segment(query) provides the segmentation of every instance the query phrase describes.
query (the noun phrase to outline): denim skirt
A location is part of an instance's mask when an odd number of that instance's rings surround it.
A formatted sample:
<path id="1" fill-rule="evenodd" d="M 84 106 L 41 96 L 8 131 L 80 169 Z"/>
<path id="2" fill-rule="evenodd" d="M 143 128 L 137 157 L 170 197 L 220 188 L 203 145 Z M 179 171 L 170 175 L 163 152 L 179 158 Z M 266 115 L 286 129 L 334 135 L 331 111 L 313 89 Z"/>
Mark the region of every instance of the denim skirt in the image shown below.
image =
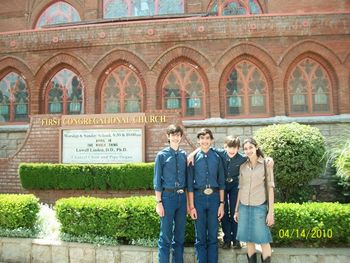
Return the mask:
<path id="1" fill-rule="evenodd" d="M 267 204 L 265 203 L 260 205 L 255 206 L 251 206 L 242 204 L 239 205 L 238 224 L 237 235 L 236 239 L 242 242 L 248 242 L 252 243 L 261 244 L 271 243 L 272 241 L 271 231 L 270 230 L 266 223 L 267 209 Z"/>

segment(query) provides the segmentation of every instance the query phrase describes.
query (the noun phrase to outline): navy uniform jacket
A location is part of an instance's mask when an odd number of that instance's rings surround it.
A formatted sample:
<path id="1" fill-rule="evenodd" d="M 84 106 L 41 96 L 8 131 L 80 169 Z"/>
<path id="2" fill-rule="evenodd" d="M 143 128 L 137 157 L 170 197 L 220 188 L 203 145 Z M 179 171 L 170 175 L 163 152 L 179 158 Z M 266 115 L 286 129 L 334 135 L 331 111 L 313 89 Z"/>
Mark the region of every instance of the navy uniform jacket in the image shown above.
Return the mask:
<path id="1" fill-rule="evenodd" d="M 157 191 L 162 192 L 164 188 L 174 189 L 181 188 L 186 188 L 187 184 L 186 178 L 187 174 L 187 157 L 186 152 L 180 149 L 176 151 L 170 147 L 166 147 L 158 153 L 155 159 L 154 175 L 154 179 L 153 181 L 154 185 L 154 189 Z"/>

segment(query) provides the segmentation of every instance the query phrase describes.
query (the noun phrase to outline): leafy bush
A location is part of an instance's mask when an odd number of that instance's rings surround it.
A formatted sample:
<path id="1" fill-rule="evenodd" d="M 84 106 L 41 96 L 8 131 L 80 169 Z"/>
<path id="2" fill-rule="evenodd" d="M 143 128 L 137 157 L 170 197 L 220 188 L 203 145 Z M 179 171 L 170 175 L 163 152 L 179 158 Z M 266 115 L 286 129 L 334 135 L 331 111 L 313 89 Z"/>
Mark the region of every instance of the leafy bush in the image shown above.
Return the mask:
<path id="1" fill-rule="evenodd" d="M 109 165 L 77 164 L 60 164 L 38 163 L 22 163 L 19 167 L 19 172 L 20 178 L 23 188 L 28 189 L 97 189 L 104 190 L 109 189 L 116 190 L 153 189 L 153 177 L 154 163 L 123 164 Z"/>
<path id="2" fill-rule="evenodd" d="M 327 151 L 328 158 L 329 162 L 333 164 L 336 169 L 336 179 L 340 192 L 344 197 L 344 201 L 350 202 L 350 137 L 348 136 L 346 137 L 337 137 L 330 141 L 331 145 Z"/>
<path id="3" fill-rule="evenodd" d="M 55 208 L 57 217 L 61 224 L 61 230 L 64 235 L 79 237 L 88 236 L 92 239 L 96 239 L 96 237 L 104 237 L 111 238 L 129 243 L 133 243 L 148 240 L 154 240 L 158 238 L 160 221 L 158 216 L 155 211 L 155 200 L 152 195 L 147 197 L 132 197 L 126 198 L 104 199 L 85 197 L 61 199 L 56 202 Z M 192 220 L 188 219 L 186 230 L 186 238 L 187 242 L 193 242 L 194 238 L 194 230 Z"/>
<path id="4" fill-rule="evenodd" d="M 307 125 L 302 125 L 295 122 L 290 124 L 274 125 L 268 126 L 257 131 L 255 135 L 260 146 L 265 154 L 272 157 L 275 161 L 274 170 L 276 186 L 276 199 L 283 202 L 301 202 L 310 200 L 312 188 L 308 185 L 312 179 L 318 177 L 324 170 L 324 163 L 323 158 L 325 151 L 325 145 L 324 138 L 318 129 Z"/>
<path id="5" fill-rule="evenodd" d="M 1 235 L 8 236 L 17 236 L 13 232 L 17 233 L 21 236 L 31 236 L 35 228 L 39 210 L 39 203 L 37 198 L 33 195 L 2 194 L 0 194 L 0 230 Z"/>
<path id="6" fill-rule="evenodd" d="M 328 203 L 306 203 L 302 204 L 288 203 L 275 203 L 275 224 L 272 229 L 273 238 L 274 244 L 284 246 L 294 244 L 299 241 L 304 246 L 321 246 L 338 244 L 343 245 L 345 244 L 350 245 L 350 204 Z"/>

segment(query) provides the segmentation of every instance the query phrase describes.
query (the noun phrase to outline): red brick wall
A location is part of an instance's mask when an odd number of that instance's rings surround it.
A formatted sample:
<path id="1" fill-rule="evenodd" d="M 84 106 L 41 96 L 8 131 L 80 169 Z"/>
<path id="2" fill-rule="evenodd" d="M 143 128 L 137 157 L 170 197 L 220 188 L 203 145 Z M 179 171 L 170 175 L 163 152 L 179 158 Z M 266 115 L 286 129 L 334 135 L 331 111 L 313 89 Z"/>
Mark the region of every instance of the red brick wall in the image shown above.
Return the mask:
<path id="1" fill-rule="evenodd" d="M 60 118 L 60 115 L 38 115 L 31 118 L 31 123 L 24 142 L 15 154 L 9 158 L 0 158 L 0 193 L 6 192 L 15 193 L 24 191 L 21 187 L 18 172 L 18 165 L 23 162 L 44 163 L 58 163 L 60 159 L 60 147 L 59 142 L 61 134 L 61 125 L 54 126 L 42 125 L 42 119 L 53 118 L 51 117 Z M 181 121 L 179 118 L 179 114 L 173 111 L 154 111 L 146 113 L 149 115 L 160 115 L 165 117 L 166 122 L 156 123 L 145 123 L 145 162 L 153 162 L 157 152 L 168 145 L 165 131 L 167 126 L 173 123 L 177 123 L 181 125 Z M 43 191 L 43 200 L 54 200 L 52 191 Z M 100 191 L 90 191 L 89 194 L 97 196 L 109 196 L 109 193 Z M 72 192 L 81 193 L 85 191 L 59 191 L 58 196 L 66 196 Z M 188 151 L 194 149 L 187 143 L 183 143 L 183 148 Z M 76 127 L 70 125 L 69 129 L 82 129 L 81 125 Z M 115 125 L 104 125 L 103 128 L 115 128 Z M 119 196 L 116 191 L 111 195 Z M 146 115 L 141 113 L 140 115 Z"/>
<path id="2" fill-rule="evenodd" d="M 14 0 L 12 1 L 0 1 L 0 32 L 21 30 L 34 28 L 36 21 L 42 12 L 53 0 L 31 1 L 33 0 Z M 339 12 L 350 11 L 350 2 L 347 0 L 298 0 L 291 1 L 281 0 L 258 0 L 265 14 L 304 14 L 330 12 Z M 65 0 L 70 4 L 78 11 L 83 21 L 102 19 L 102 0 L 87 0 L 83 1 L 75 0 Z M 187 1 L 185 0 L 185 13 L 197 13 L 206 12 L 210 2 L 210 0 L 195 0 Z"/>

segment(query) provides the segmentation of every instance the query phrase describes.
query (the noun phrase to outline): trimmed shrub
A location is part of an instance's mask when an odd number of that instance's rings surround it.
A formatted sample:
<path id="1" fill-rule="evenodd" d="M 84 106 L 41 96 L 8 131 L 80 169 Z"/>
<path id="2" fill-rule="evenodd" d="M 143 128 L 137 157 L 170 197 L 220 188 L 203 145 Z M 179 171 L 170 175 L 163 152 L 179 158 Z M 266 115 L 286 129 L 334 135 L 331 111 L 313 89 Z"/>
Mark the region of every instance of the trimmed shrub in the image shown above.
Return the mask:
<path id="1" fill-rule="evenodd" d="M 110 199 L 102 199 L 86 197 L 62 199 L 58 200 L 55 207 L 58 218 L 62 226 L 61 229 L 62 233 L 71 237 L 76 237 L 77 241 L 81 237 L 85 237 L 85 240 L 92 240 L 101 237 L 129 243 L 143 243 L 147 244 L 152 243 L 159 237 L 159 217 L 155 211 L 155 200 L 153 196 L 146 197 L 137 197 Z M 275 203 L 275 219 L 276 223 L 272 228 L 274 245 L 279 246 L 287 246 L 301 243 L 304 246 L 321 246 L 350 245 L 350 204 L 328 203 L 306 203 L 302 204 L 284 203 Z M 186 242 L 191 243 L 195 240 L 194 229 L 194 221 L 187 217 L 186 230 Z"/>
<path id="2" fill-rule="evenodd" d="M 132 197 L 126 198 L 104 199 L 85 197 L 61 199 L 56 202 L 55 209 L 57 213 L 57 217 L 61 224 L 61 231 L 65 234 L 78 237 L 87 235 L 93 238 L 100 236 L 115 238 L 115 239 L 130 243 L 134 240 L 157 239 L 159 235 L 159 229 L 160 221 L 159 217 L 155 211 L 155 200 L 153 196 L 145 197 Z M 192 220 L 188 219 L 186 227 L 186 242 L 194 242 L 194 230 Z"/>
<path id="3" fill-rule="evenodd" d="M 328 154 L 329 161 L 334 167 L 336 171 L 335 177 L 339 191 L 342 195 L 345 202 L 350 202 L 350 136 L 347 137 L 334 137 L 331 141 L 331 145 L 327 151 L 327 156 Z M 346 131 L 350 134 L 350 129 Z"/>
<path id="4" fill-rule="evenodd" d="M 273 241 L 275 245 L 287 246 L 292 244 L 301 243 L 305 246 L 317 246 L 315 247 L 331 245 L 350 245 L 350 204 L 328 203 L 305 203 L 301 204 L 289 203 L 275 203 L 275 224 L 272 229 Z"/>
<path id="5" fill-rule="evenodd" d="M 38 199 L 33 195 L 4 194 L 0 194 L 0 228 L 5 229 L 12 230 L 21 228 L 30 229 L 34 229 L 37 220 L 39 209 L 39 204 Z"/>
<path id="6" fill-rule="evenodd" d="M 153 189 L 153 177 L 154 163 L 121 164 L 111 165 L 76 164 L 60 164 L 38 163 L 22 163 L 19 167 L 19 172 L 20 178 L 23 188 L 28 189 L 94 189 L 105 190 L 107 189 L 116 190 Z"/>
<path id="7" fill-rule="evenodd" d="M 311 199 L 312 189 L 309 185 L 312 179 L 317 177 L 324 171 L 325 163 L 323 158 L 325 151 L 325 143 L 324 138 L 318 129 L 307 125 L 302 125 L 295 122 L 290 124 L 274 125 L 268 126 L 257 131 L 255 137 L 263 151 L 267 156 L 271 156 L 275 161 L 274 169 L 276 188 L 276 200 L 284 202 L 303 202 Z"/>

